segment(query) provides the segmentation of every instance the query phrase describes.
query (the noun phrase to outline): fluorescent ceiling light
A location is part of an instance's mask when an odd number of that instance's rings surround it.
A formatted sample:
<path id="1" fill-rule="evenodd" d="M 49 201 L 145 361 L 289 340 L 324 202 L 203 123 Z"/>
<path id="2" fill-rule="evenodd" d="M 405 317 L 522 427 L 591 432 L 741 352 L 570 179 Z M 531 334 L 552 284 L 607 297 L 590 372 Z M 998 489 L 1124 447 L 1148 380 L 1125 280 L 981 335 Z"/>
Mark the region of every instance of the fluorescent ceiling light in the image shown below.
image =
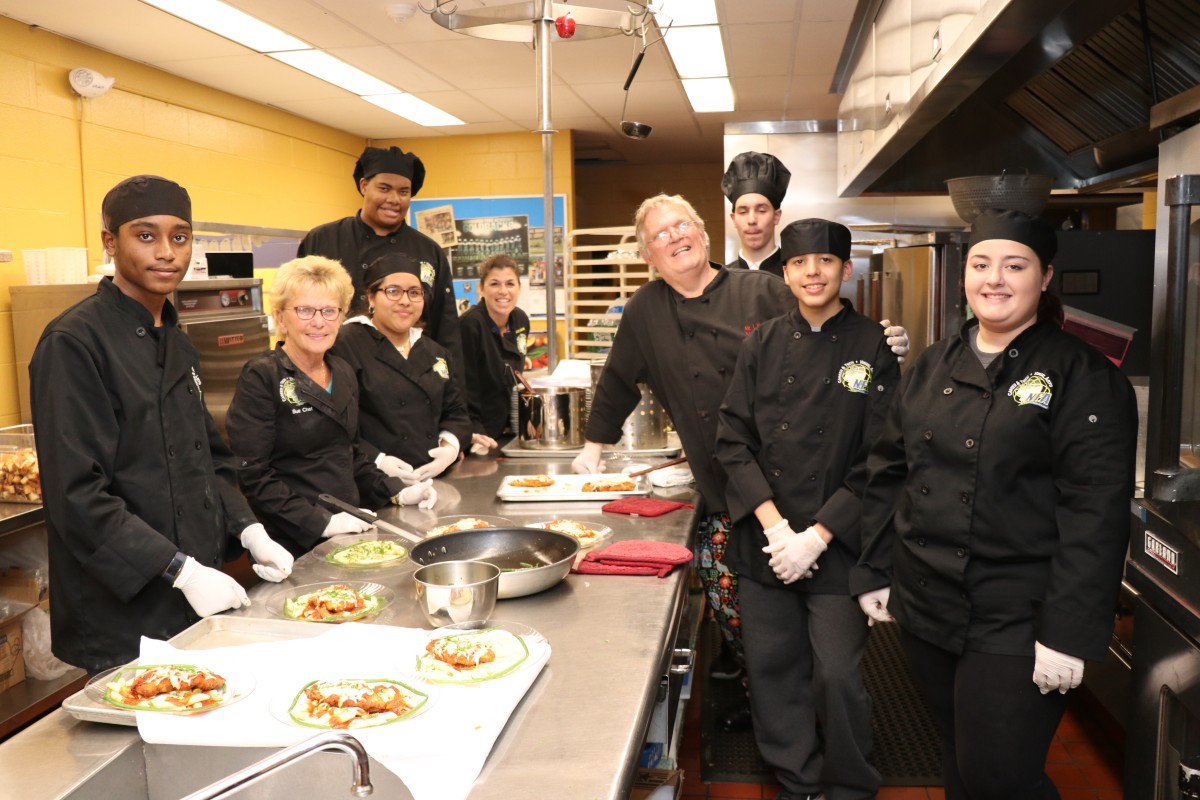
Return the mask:
<path id="1" fill-rule="evenodd" d="M 307 49 L 310 45 L 286 33 L 218 0 L 143 0 L 143 2 L 259 52 Z"/>
<path id="2" fill-rule="evenodd" d="M 720 77 L 728 75 L 720 29 L 716 26 L 704 26 L 700 27 L 673 28 L 665 35 L 665 42 L 680 79 Z"/>
<path id="3" fill-rule="evenodd" d="M 735 109 L 734 98 L 731 83 L 727 77 L 720 78 L 694 79 L 681 81 L 693 110 L 698 113 L 709 112 L 729 112 Z"/>
<path id="4" fill-rule="evenodd" d="M 657 5 L 661 8 L 654 11 L 655 19 L 661 29 L 665 28 L 673 19 L 675 28 L 697 25 L 717 25 L 718 21 L 715 0 L 667 0 Z"/>
<path id="5" fill-rule="evenodd" d="M 313 76 L 358 95 L 377 95 L 399 92 L 399 89 L 322 51 L 316 50 L 300 50 L 266 54 L 271 57 L 290 65 Z"/>
<path id="6" fill-rule="evenodd" d="M 466 123 L 409 93 L 394 93 L 361 97 L 363 99 L 392 113 L 424 126 L 431 127 L 462 125 Z"/>

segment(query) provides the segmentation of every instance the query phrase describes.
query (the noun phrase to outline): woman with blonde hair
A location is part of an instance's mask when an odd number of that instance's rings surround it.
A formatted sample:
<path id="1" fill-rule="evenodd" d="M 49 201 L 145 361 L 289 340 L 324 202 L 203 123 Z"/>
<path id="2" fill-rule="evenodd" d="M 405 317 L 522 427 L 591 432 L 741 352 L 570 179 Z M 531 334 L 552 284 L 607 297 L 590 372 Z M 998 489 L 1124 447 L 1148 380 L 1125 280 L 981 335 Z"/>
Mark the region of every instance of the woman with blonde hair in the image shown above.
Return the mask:
<path id="1" fill-rule="evenodd" d="M 275 539 L 297 556 L 309 551 L 325 537 L 366 530 L 367 524 L 348 514 L 331 512 L 317 503 L 318 494 L 327 493 L 356 506 L 380 507 L 389 501 L 431 507 L 437 496 L 428 480 L 408 486 L 380 471 L 361 448 L 358 431 L 359 388 L 352 368 L 329 351 L 336 339 L 343 313 L 351 301 L 354 288 L 344 268 L 337 262 L 317 255 L 295 259 L 281 266 L 269 293 L 280 341 L 274 350 L 257 356 L 245 365 L 227 415 L 227 431 L 236 459 L 239 483 L 256 515 Z"/>

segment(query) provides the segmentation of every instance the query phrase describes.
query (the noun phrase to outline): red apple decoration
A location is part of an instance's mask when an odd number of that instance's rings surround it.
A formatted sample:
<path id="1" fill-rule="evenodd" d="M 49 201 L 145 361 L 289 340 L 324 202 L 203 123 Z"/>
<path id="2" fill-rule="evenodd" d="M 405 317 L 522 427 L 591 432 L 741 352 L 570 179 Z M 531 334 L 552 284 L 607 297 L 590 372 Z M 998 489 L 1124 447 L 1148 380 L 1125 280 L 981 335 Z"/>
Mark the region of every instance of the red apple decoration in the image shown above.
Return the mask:
<path id="1" fill-rule="evenodd" d="M 555 27 L 558 34 L 561 39 L 569 39 L 573 37 L 576 29 L 576 22 L 570 14 L 566 14 L 555 19 Z"/>

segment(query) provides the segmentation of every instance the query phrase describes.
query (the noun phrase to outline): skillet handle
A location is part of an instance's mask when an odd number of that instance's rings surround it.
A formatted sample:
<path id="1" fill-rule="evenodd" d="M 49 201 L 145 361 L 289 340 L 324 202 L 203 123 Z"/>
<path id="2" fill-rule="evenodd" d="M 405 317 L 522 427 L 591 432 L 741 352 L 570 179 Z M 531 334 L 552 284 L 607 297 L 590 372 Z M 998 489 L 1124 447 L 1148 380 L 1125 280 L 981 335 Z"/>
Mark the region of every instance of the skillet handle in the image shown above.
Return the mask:
<path id="1" fill-rule="evenodd" d="M 361 520 L 374 523 L 378 520 L 378 515 L 345 502 L 327 493 L 322 493 L 317 497 L 320 501 L 331 508 L 344 512 Z"/>

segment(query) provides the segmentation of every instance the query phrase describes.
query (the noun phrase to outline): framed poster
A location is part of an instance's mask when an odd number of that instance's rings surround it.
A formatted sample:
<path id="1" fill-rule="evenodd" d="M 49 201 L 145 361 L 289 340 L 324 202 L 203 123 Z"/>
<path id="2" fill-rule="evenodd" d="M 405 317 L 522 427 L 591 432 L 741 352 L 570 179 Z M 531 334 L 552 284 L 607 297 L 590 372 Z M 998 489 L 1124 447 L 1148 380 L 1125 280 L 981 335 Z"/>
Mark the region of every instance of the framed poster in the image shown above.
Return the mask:
<path id="1" fill-rule="evenodd" d="M 431 208 L 415 213 L 415 227 L 421 232 L 429 236 L 443 248 L 455 246 L 458 242 L 453 207 L 448 205 Z"/>
<path id="2" fill-rule="evenodd" d="M 544 316 L 546 312 L 546 250 L 544 238 L 544 198 L 540 195 L 458 198 L 419 198 L 413 200 L 410 209 L 414 222 L 409 222 L 440 242 L 444 241 L 423 229 L 421 225 L 453 226 L 454 245 L 446 245 L 458 297 L 470 284 L 474 290 L 473 304 L 478 298 L 478 267 L 486 258 L 499 253 L 507 254 L 517 262 L 523 290 L 517 304 L 532 317 Z M 554 199 L 553 260 L 556 283 L 556 316 L 563 317 L 565 312 L 565 292 L 563 288 L 563 248 L 566 207 L 566 195 L 556 195 Z"/>

